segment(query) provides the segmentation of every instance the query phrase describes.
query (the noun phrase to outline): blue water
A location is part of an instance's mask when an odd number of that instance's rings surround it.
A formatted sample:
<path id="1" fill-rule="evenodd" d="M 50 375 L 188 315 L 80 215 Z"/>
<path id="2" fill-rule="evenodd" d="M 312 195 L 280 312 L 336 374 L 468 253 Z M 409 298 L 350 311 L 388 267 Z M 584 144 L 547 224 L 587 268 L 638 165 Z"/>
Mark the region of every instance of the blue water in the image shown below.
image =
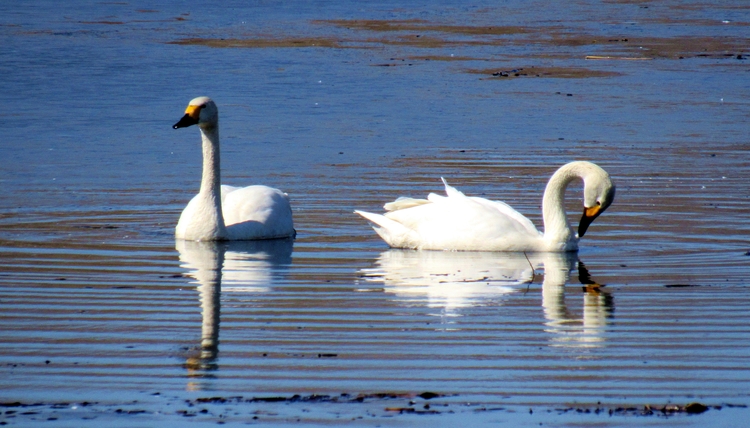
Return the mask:
<path id="1" fill-rule="evenodd" d="M 694 7 L 681 3 L 497 2 L 236 2 L 213 6 L 196 3 L 74 2 L 0 4 L 0 109 L 4 134 L 0 144 L 0 234 L 1 402 L 39 403 L 36 415 L 0 415 L 0 421 L 30 425 L 54 416 L 63 424 L 102 423 L 121 427 L 150 420 L 119 416 L 115 409 L 143 410 L 164 425 L 180 426 L 182 401 L 214 396 L 369 395 L 360 407 L 334 402 L 237 405 L 236 422 L 286 423 L 293 419 L 320 426 L 366 415 L 373 423 L 451 425 L 460 417 L 483 423 L 631 426 L 649 424 L 738 426 L 748 403 L 748 222 L 750 165 L 746 154 L 750 98 L 747 26 L 750 13 L 740 2 Z M 617 200 L 590 228 L 577 255 L 563 261 L 537 256 L 390 251 L 353 209 L 381 212 L 382 204 L 401 196 L 421 197 L 440 190 L 441 175 L 465 193 L 506 201 L 541 226 L 539 202 L 547 179 L 558 166 L 573 159 L 590 159 L 606 169 L 617 183 Z M 190 98 L 210 95 L 221 109 L 222 177 L 227 184 L 268 184 L 290 193 L 299 237 L 278 247 L 226 246 L 187 249 L 174 242 L 173 229 L 182 208 L 197 190 L 200 177 L 199 134 L 194 128 L 172 130 Z M 694 402 L 723 407 L 695 417 L 605 417 L 609 408 Z M 533 68 L 614 72 L 610 77 L 495 77 L 470 71 Z M 307 47 L 216 48 L 180 43 L 187 39 L 304 40 Z M 440 415 L 400 415 L 386 408 L 406 406 L 425 390 L 441 394 L 432 407 L 444 406 Z M 425 26 L 425 30 L 367 31 L 330 20 L 376 20 Z M 518 26 L 526 31 L 510 35 L 469 34 L 461 27 Z M 216 423 L 228 407 L 216 405 L 195 423 Z M 586 55 L 654 58 L 649 60 L 585 60 Z M 70 403 L 99 401 L 100 407 L 83 414 Z M 580 416 L 558 410 L 570 406 L 605 412 Z M 579 189 L 570 190 L 570 213 L 579 213 Z M 314 38 L 338 43 L 336 48 L 307 46 Z M 603 289 L 583 288 L 587 275 Z M 412 398 L 375 398 L 386 391 Z M 218 348 L 206 348 L 206 338 L 219 341 Z M 602 39 L 583 45 L 564 41 Z"/>

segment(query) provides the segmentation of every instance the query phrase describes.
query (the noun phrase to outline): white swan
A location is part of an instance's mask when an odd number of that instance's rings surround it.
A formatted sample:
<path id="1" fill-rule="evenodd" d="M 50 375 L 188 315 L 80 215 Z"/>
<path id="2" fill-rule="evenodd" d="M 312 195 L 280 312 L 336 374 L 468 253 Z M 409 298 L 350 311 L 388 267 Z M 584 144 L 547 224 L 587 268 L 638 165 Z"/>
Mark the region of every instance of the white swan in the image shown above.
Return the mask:
<path id="1" fill-rule="evenodd" d="M 176 227 L 176 238 L 195 241 L 248 240 L 294 237 L 295 233 L 288 195 L 276 189 L 265 186 L 257 185 L 241 188 L 221 185 L 218 119 L 218 107 L 209 97 L 199 97 L 190 101 L 184 116 L 172 127 L 176 129 L 197 124 L 202 134 L 203 160 L 203 170 L 200 191 L 188 204 L 182 213 Z"/>
<path id="2" fill-rule="evenodd" d="M 505 203 L 476 197 L 468 197 L 451 186 L 443 179 L 447 196 L 431 194 L 425 199 L 400 198 L 383 206 L 388 212 L 384 215 L 354 211 L 374 224 L 373 228 L 391 247 L 430 250 L 484 251 L 548 251 L 557 252 L 577 250 L 579 238 L 583 236 L 591 222 L 609 207 L 615 197 L 615 186 L 607 173 L 595 164 L 584 161 L 575 161 L 562 166 L 550 179 L 545 190 L 542 203 L 545 233 L 539 232 L 531 221 Z M 584 180 L 584 211 L 577 234 L 570 228 L 563 204 L 565 191 L 568 185 L 578 177 Z"/>

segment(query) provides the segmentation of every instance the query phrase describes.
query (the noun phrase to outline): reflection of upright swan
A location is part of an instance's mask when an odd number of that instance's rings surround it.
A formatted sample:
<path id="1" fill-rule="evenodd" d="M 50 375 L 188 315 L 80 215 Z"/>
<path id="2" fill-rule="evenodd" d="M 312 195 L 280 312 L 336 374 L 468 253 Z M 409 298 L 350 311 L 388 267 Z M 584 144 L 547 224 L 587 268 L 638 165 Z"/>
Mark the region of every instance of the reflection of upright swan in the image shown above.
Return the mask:
<path id="1" fill-rule="evenodd" d="M 565 300 L 565 285 L 568 279 L 577 259 L 575 254 L 551 254 L 545 254 L 545 275 L 543 285 L 543 298 L 542 303 L 547 320 L 548 332 L 556 334 L 552 340 L 553 346 L 576 347 L 600 347 L 604 339 L 605 328 L 612 316 L 613 306 L 613 300 L 611 295 L 603 290 L 591 280 L 583 263 L 578 262 L 578 270 L 580 282 L 586 287 L 583 296 L 583 310 L 582 317 L 578 317 L 568 310 Z"/>
<path id="2" fill-rule="evenodd" d="M 187 359 L 186 366 L 192 376 L 200 377 L 205 376 L 203 372 L 217 369 L 216 360 L 218 355 L 220 312 L 220 292 L 264 292 L 269 290 L 268 286 L 272 283 L 274 269 L 290 263 L 293 243 L 292 239 L 280 240 L 221 242 L 212 241 L 206 242 L 176 240 L 176 248 L 180 255 L 181 266 L 188 271 L 186 275 L 195 279 L 198 285 L 202 312 L 202 328 L 200 354 Z"/>
<path id="3" fill-rule="evenodd" d="M 523 253 L 455 252 L 431 251 L 416 251 L 392 249 L 382 253 L 376 262 L 377 267 L 361 271 L 367 281 L 383 282 L 386 292 L 393 293 L 400 298 L 421 303 L 425 301 L 428 307 L 439 307 L 450 313 L 457 308 L 481 305 L 485 301 L 493 299 L 513 291 L 512 286 L 532 281 L 533 275 L 532 268 Z"/>

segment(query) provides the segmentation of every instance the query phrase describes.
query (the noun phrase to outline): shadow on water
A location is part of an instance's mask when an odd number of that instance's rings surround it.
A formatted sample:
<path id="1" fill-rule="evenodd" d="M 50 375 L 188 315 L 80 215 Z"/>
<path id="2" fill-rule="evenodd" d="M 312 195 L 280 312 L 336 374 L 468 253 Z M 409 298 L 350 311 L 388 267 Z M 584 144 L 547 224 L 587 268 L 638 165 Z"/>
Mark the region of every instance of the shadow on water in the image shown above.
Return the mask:
<path id="1" fill-rule="evenodd" d="M 185 365 L 189 378 L 212 378 L 211 372 L 218 370 L 219 337 L 221 304 L 221 293 L 263 293 L 271 290 L 269 286 L 273 281 L 273 271 L 290 265 L 294 241 L 290 239 L 278 240 L 219 242 L 201 242 L 177 240 L 176 245 L 182 268 L 186 270 L 186 275 L 194 279 L 197 284 L 202 312 L 202 323 L 201 342 L 197 352 L 188 357 Z M 199 385 L 191 385 L 188 389 L 201 389 Z"/>

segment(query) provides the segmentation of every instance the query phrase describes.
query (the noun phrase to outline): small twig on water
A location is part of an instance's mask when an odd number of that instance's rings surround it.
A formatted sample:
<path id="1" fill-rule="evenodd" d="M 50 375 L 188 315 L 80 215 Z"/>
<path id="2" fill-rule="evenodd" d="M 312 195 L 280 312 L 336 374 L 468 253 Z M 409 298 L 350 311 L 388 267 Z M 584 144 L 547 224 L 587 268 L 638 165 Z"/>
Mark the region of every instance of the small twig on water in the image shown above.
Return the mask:
<path id="1" fill-rule="evenodd" d="M 528 292 L 531 284 L 534 282 L 535 278 L 535 270 L 533 265 L 527 255 L 525 251 L 523 253 L 532 270 L 532 277 L 531 281 L 527 284 L 527 288 L 526 292 Z"/>

